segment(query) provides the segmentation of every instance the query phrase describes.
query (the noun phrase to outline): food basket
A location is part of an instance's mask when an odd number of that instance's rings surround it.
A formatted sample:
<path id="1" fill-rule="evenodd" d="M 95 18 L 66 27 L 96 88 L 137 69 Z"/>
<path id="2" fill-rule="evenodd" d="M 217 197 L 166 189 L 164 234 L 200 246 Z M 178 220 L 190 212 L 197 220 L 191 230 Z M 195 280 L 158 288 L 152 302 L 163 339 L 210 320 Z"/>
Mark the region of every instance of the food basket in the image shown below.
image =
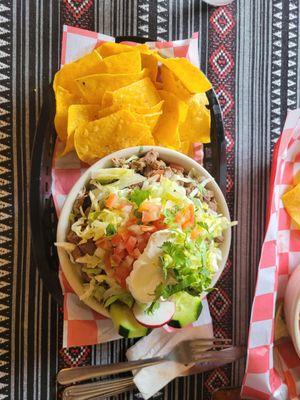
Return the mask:
<path id="1" fill-rule="evenodd" d="M 52 160 L 56 138 L 56 133 L 54 127 L 55 105 L 55 99 L 54 92 L 51 85 L 45 96 L 40 115 L 35 135 L 32 152 L 31 165 L 30 198 L 31 234 L 33 252 L 36 265 L 47 289 L 58 303 L 62 305 L 63 297 L 58 275 L 59 264 L 56 247 L 54 245 L 56 238 L 57 218 L 51 191 L 52 175 L 51 177 Z M 204 166 L 215 179 L 224 193 L 226 189 L 226 147 L 221 110 L 215 93 L 213 88 L 206 93 L 209 101 L 209 107 L 211 115 L 211 143 L 204 145 Z M 116 37 L 116 42 L 129 41 L 140 43 L 151 41 L 151 39 L 128 36 Z"/>

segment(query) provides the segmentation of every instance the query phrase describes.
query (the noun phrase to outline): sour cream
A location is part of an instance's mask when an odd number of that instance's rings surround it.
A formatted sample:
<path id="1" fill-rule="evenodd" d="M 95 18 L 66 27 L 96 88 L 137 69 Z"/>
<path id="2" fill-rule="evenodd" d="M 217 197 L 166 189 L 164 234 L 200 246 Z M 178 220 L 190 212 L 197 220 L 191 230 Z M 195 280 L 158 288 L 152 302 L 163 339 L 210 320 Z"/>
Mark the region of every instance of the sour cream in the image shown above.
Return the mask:
<path id="1" fill-rule="evenodd" d="M 155 290 L 158 285 L 164 281 L 163 271 L 160 265 L 159 258 L 162 254 L 161 245 L 170 239 L 172 235 L 171 230 L 162 230 L 152 234 L 144 251 L 136 261 L 134 262 L 132 271 L 126 280 L 127 285 L 132 295 L 138 302 L 145 303 L 152 302 L 155 298 Z"/>

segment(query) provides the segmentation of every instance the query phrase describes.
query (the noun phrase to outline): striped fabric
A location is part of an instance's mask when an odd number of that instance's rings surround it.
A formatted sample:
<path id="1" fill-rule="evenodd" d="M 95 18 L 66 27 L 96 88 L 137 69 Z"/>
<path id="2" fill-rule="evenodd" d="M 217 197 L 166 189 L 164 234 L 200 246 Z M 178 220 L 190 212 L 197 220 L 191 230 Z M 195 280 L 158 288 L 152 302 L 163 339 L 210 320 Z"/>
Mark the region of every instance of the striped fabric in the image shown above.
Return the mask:
<path id="1" fill-rule="evenodd" d="M 29 199 L 30 153 L 39 111 L 49 83 L 59 65 L 62 24 L 73 25 L 114 36 L 128 34 L 168 40 L 189 37 L 192 32 L 200 31 L 201 66 L 214 84 L 223 109 L 227 141 L 228 163 L 227 195 L 232 216 L 240 221 L 234 235 L 230 260 L 220 283 L 218 292 L 212 293 L 210 303 L 216 331 L 220 336 L 233 337 L 238 343 L 246 342 L 258 262 L 264 231 L 265 210 L 269 171 L 272 149 L 283 125 L 288 110 L 300 105 L 299 79 L 300 75 L 299 0 L 237 0 L 227 7 L 214 8 L 199 0 L 1 0 L 0 6 L 0 247 L 0 399 L 56 399 L 55 373 L 60 366 L 97 362 L 109 362 L 123 358 L 128 343 L 124 341 L 95 347 L 74 348 L 68 351 L 62 351 L 62 314 L 40 280 L 32 257 L 29 224 Z M 242 361 L 233 365 L 199 376 L 179 379 L 170 384 L 156 399 L 181 400 L 209 399 L 209 395 L 216 387 L 240 385 L 246 364 Z M 134 399 L 132 394 L 120 398 Z"/>

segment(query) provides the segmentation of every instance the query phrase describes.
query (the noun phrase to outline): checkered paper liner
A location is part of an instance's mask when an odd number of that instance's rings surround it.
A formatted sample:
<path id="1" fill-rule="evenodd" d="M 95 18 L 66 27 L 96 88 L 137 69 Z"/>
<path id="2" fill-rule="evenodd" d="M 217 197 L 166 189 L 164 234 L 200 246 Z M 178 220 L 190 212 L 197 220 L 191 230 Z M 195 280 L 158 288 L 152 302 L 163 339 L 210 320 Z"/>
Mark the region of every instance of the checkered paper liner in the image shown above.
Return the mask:
<path id="1" fill-rule="evenodd" d="M 82 303 L 69 285 L 60 269 L 59 275 L 62 288 L 64 295 L 64 321 L 63 346 L 65 347 L 89 345 L 119 339 L 120 337 L 115 330 L 110 319 L 105 318 L 89 308 Z M 77 180 L 83 173 L 88 167 L 80 161 L 74 152 L 70 153 L 63 157 L 58 156 L 63 150 L 63 143 L 57 140 L 54 151 L 52 169 L 52 193 L 57 215 L 59 216 L 67 195 Z M 113 37 L 90 31 L 68 26 L 64 26 L 63 30 L 61 64 L 63 65 L 73 61 L 90 52 L 96 47 L 102 43 L 109 41 L 116 41 Z M 153 42 L 147 43 L 149 47 L 158 49 L 160 53 L 167 57 L 187 57 L 194 65 L 199 66 L 198 43 L 198 33 L 196 33 L 189 39 L 170 42 Z M 204 301 L 205 306 L 200 318 L 194 325 L 211 324 L 211 319 L 206 301 Z M 201 145 L 195 143 L 194 150 L 194 157 L 199 163 L 203 156 Z M 135 44 L 126 42 L 128 44 Z"/>
<path id="2" fill-rule="evenodd" d="M 270 194 L 268 208 L 268 222 L 259 265 L 257 281 L 251 316 L 248 344 L 248 354 L 246 370 L 242 390 L 242 397 L 253 399 L 298 399 L 300 395 L 300 360 L 297 355 L 290 340 L 275 346 L 274 341 L 274 321 L 276 302 L 282 301 L 289 276 L 296 266 L 300 264 L 300 229 L 293 222 L 285 210 L 281 198 L 284 193 L 295 184 L 295 177 L 299 176 L 300 166 L 300 109 L 289 112 L 283 131 L 274 153 L 271 177 Z"/>

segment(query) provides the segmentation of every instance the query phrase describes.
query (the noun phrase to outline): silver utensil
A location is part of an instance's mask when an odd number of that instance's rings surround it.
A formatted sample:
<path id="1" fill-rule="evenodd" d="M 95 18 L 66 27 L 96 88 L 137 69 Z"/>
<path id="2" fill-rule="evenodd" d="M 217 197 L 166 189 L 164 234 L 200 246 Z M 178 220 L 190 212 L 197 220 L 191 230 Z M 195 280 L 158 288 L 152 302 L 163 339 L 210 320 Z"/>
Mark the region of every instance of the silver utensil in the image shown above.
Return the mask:
<path id="1" fill-rule="evenodd" d="M 57 381 L 61 384 L 68 384 L 109 375 L 122 373 L 128 371 L 137 370 L 147 366 L 155 365 L 165 361 L 175 361 L 184 364 L 188 364 L 200 359 L 204 361 L 208 358 L 212 361 L 210 356 L 218 357 L 216 350 L 210 351 L 206 350 L 214 348 L 222 349 L 230 347 L 230 340 L 226 339 L 207 338 L 190 341 L 184 341 L 178 344 L 169 354 L 152 358 L 118 363 L 98 366 L 88 366 L 63 369 L 57 374 Z"/>
<path id="2" fill-rule="evenodd" d="M 116 379 L 84 384 L 79 384 L 66 388 L 63 393 L 63 400 L 88 400 L 97 399 L 99 400 L 104 399 L 110 396 L 130 391 L 136 388 L 133 381 L 133 377 L 126 378 Z M 221 350 L 217 353 L 221 353 L 222 357 L 216 361 L 202 361 L 196 364 L 183 374 L 185 376 L 208 371 L 222 366 L 235 361 L 242 357 L 246 354 L 246 348 L 243 346 L 236 346 L 227 349 Z"/>
<path id="3" fill-rule="evenodd" d="M 132 377 L 127 378 L 120 378 L 112 380 L 96 382 L 86 384 L 82 384 L 69 387 L 66 388 L 63 393 L 63 400 L 86 400 L 91 399 L 96 397 L 98 400 L 106 398 L 109 396 L 116 395 L 126 391 L 132 390 L 136 388 Z"/>

